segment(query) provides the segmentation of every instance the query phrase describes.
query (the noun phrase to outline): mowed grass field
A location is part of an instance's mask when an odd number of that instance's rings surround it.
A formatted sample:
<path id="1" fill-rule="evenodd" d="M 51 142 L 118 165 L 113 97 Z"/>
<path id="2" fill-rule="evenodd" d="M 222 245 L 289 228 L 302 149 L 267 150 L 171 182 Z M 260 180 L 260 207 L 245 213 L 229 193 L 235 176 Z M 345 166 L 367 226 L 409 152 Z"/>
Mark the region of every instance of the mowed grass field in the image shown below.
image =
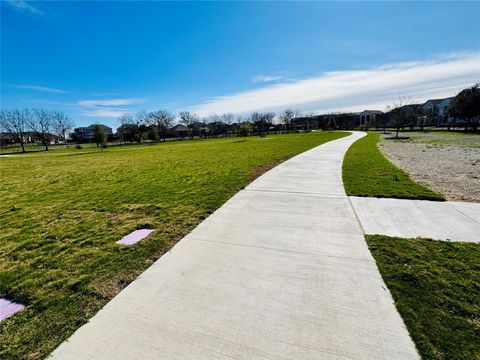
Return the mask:
<path id="1" fill-rule="evenodd" d="M 404 321 L 423 360 L 480 360 L 480 244 L 438 241 L 425 239 L 406 239 L 375 235 L 366 237 L 368 245 L 375 259 L 384 280 L 393 296 L 396 306 Z"/>
<path id="2" fill-rule="evenodd" d="M 109 300 L 201 221 L 250 181 L 253 175 L 269 168 L 273 164 L 328 141 L 349 135 L 344 132 L 311 132 L 313 133 L 270 136 L 264 139 L 258 137 L 208 140 L 108 148 L 103 151 L 90 148 L 0 157 L 0 225 L 0 296 L 26 304 L 28 308 L 0 323 L 0 359 L 42 359 L 91 317 Z M 148 238 L 133 246 L 116 246 L 115 242 L 132 231 L 145 227 L 157 229 Z"/>
<path id="3" fill-rule="evenodd" d="M 352 196 L 376 197 L 433 200 L 440 201 L 445 200 L 444 196 L 433 191 L 426 187 L 411 180 L 407 173 L 397 167 L 388 161 L 378 148 L 379 133 L 369 132 L 366 136 L 354 143 L 347 152 L 344 158 L 342 175 L 346 194 Z"/>

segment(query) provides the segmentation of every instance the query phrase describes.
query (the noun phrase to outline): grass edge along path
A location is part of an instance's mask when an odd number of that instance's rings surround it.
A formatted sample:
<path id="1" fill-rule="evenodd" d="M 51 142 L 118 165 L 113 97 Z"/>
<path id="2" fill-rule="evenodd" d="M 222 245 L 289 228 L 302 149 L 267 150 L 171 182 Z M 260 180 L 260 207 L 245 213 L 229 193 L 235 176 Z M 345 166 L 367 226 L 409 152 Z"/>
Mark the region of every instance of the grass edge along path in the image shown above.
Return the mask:
<path id="1" fill-rule="evenodd" d="M 366 239 L 369 248 L 376 261 L 379 270 L 395 301 L 396 307 L 402 317 L 423 360 L 480 360 L 480 286 L 480 244 L 472 243 L 449 242 L 418 238 L 414 239 L 397 238 L 378 235 L 367 235 Z"/>
<path id="2" fill-rule="evenodd" d="M 444 201 L 444 196 L 429 189 L 425 186 L 417 183 L 411 180 L 407 173 L 393 165 L 381 152 L 377 145 L 380 135 L 374 132 L 369 132 L 366 136 L 356 141 L 349 149 L 344 158 L 342 166 L 342 177 L 346 193 L 350 196 L 390 198 L 410 199 Z"/>
<path id="3" fill-rule="evenodd" d="M 44 152 L 0 158 L 0 224 L 0 296 L 26 304 L 27 308 L 0 323 L 0 356 L 2 360 L 19 359 L 42 359 L 81 326 L 112 298 L 203 220 L 255 177 L 288 158 L 330 141 L 349 135 L 349 132 L 314 132 L 305 134 L 271 135 L 264 139 L 256 137 L 203 140 L 185 141 L 153 145 L 141 145 L 109 148 L 104 151 L 90 149 Z M 114 242 L 134 230 L 147 227 L 156 229 L 148 238 L 133 246 L 119 246 Z"/>

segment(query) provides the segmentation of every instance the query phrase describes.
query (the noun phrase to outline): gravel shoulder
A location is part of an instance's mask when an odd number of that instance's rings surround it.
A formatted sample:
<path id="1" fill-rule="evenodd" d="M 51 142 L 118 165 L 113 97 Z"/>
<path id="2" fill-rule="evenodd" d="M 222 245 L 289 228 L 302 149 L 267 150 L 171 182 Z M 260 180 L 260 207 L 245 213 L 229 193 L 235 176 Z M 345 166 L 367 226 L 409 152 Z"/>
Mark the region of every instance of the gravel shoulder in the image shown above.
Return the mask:
<path id="1" fill-rule="evenodd" d="M 401 135 L 406 139 L 398 140 L 387 139 L 393 134 L 383 135 L 378 147 L 393 164 L 407 172 L 414 181 L 424 184 L 432 189 L 445 195 L 448 200 L 476 202 L 480 202 L 480 135 L 464 135 L 407 133 Z"/>

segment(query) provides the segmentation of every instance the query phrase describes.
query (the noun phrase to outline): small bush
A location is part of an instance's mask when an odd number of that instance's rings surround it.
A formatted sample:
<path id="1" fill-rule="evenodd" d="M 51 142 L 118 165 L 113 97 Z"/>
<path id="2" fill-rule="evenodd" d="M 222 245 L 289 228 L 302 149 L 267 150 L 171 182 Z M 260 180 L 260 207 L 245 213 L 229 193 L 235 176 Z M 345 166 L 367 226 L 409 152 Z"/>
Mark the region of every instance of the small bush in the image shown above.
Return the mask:
<path id="1" fill-rule="evenodd" d="M 75 148 L 80 150 L 81 148 L 82 150 L 82 146 L 79 144 L 78 143 L 75 147 Z"/>

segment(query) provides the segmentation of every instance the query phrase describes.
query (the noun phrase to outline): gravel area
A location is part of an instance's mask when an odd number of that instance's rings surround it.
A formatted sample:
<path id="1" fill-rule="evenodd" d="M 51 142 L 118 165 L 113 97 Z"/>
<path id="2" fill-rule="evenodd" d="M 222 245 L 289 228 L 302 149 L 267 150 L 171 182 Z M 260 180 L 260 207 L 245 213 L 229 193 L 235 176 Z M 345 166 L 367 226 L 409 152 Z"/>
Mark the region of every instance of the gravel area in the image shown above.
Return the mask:
<path id="1" fill-rule="evenodd" d="M 383 135 L 379 147 L 389 160 L 397 166 L 407 172 L 413 180 L 426 185 L 435 191 L 444 194 L 448 200 L 480 202 L 480 135 L 467 136 L 443 134 L 432 134 L 402 133 L 401 136 L 408 139 L 398 140 L 387 139 L 393 135 Z"/>

